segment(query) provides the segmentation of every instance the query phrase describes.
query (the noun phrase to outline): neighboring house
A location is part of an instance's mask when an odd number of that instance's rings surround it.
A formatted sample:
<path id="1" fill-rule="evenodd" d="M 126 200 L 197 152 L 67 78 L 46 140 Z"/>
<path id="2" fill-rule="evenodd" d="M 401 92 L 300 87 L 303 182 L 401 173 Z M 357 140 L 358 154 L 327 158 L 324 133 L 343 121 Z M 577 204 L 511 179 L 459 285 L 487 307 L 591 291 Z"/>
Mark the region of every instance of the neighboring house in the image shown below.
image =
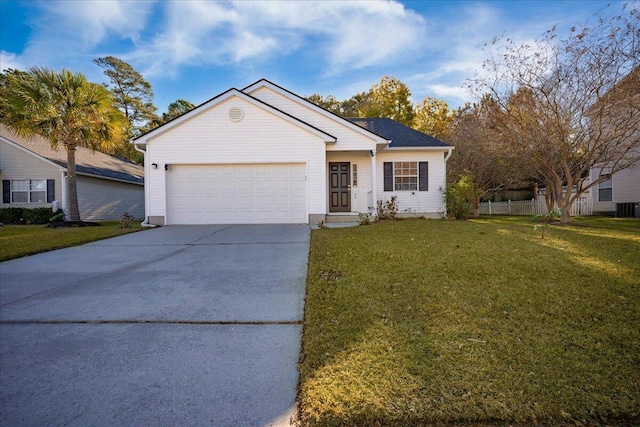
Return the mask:
<path id="1" fill-rule="evenodd" d="M 640 103 L 640 67 L 636 67 L 616 85 L 605 94 L 604 98 L 614 107 L 608 109 L 603 113 L 595 107 L 594 110 L 605 118 L 601 120 L 601 130 L 623 135 L 628 134 L 631 142 L 636 144 L 634 149 L 629 150 L 618 163 L 629 164 L 636 161 L 630 168 L 624 169 L 611 174 L 611 164 L 599 164 L 590 170 L 590 183 L 602 177 L 607 179 L 597 184 L 592 193 L 593 209 L 596 214 L 611 214 L 628 217 L 635 216 L 640 218 L 640 146 L 637 145 L 640 138 L 640 111 L 638 107 Z M 609 122 L 617 123 L 619 116 L 624 118 L 620 121 L 625 124 L 620 128 L 609 124 Z"/>
<path id="2" fill-rule="evenodd" d="M 389 119 L 344 119 L 267 80 L 261 80 L 241 90 L 230 89 L 166 124 L 132 141 L 140 149 L 145 150 L 145 196 L 147 221 L 155 225 L 225 223 L 316 223 L 348 217 L 357 221 L 359 213 L 375 213 L 376 201 L 387 201 L 396 195 L 400 213 L 439 218 L 445 213 L 442 192 L 445 186 L 446 161 L 453 147 Z"/>
<path id="3" fill-rule="evenodd" d="M 594 214 L 607 214 L 622 217 L 640 217 L 640 162 L 633 167 L 619 171 L 611 176 L 607 169 L 596 168 L 592 168 L 590 172 L 590 178 L 592 182 L 602 176 L 608 177 L 608 179 L 597 184 L 595 189 L 591 192 L 593 203 L 593 210 Z"/>
<path id="4" fill-rule="evenodd" d="M 12 207 L 24 207 L 29 208 L 57 206 L 66 211 L 67 203 L 66 179 L 67 171 L 66 151 L 62 145 L 55 151 L 48 141 L 40 137 L 29 139 L 20 138 L 0 123 L 0 175 L 3 193 L 1 208 Z M 137 218 L 144 218 L 144 167 L 108 155 L 85 148 L 76 148 L 76 170 L 78 202 L 82 220 L 118 220 L 126 211 Z"/>

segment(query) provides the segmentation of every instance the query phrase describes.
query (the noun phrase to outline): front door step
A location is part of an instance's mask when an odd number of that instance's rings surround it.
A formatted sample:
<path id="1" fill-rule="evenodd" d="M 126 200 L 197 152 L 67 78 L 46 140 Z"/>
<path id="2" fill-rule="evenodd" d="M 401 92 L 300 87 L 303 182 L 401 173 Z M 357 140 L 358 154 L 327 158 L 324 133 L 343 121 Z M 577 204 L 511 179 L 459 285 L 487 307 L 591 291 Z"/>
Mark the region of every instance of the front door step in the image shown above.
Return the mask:
<path id="1" fill-rule="evenodd" d="M 328 223 L 351 222 L 357 222 L 359 221 L 359 217 L 357 213 L 349 213 L 345 214 L 330 214 L 325 216 L 325 222 Z"/>

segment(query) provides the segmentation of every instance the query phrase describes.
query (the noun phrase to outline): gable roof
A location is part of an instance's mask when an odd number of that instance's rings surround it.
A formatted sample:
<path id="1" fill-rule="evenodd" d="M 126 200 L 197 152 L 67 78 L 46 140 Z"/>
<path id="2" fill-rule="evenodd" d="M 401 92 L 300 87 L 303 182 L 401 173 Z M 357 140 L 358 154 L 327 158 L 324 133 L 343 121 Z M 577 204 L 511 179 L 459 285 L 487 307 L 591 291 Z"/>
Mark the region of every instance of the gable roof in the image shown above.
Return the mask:
<path id="1" fill-rule="evenodd" d="M 265 87 L 289 99 L 315 111 L 354 130 L 374 139 L 377 144 L 387 145 L 390 143 L 389 138 L 361 126 L 353 126 L 353 123 L 343 117 L 321 107 L 294 93 L 264 78 L 242 89 L 242 93 L 249 93 Z"/>
<path id="2" fill-rule="evenodd" d="M 347 118 L 349 121 L 386 138 L 392 141 L 388 148 L 423 148 L 427 147 L 442 148 L 451 148 L 453 147 L 435 138 L 421 132 L 415 130 L 401 123 L 389 118 Z"/>
<path id="3" fill-rule="evenodd" d="M 132 140 L 136 144 L 144 144 L 151 138 L 163 133 L 191 118 L 198 115 L 235 96 L 272 113 L 273 114 L 321 138 L 327 143 L 335 143 L 337 138 L 325 132 L 320 129 L 293 116 L 267 103 L 235 88 L 232 88 L 212 98 L 189 111 L 158 127 Z"/>
<path id="4" fill-rule="evenodd" d="M 76 147 L 76 174 L 137 184 L 144 184 L 144 168 L 134 163 L 83 147 Z M 67 164 L 67 152 L 62 146 L 57 150 L 52 149 L 50 143 L 42 137 L 37 136 L 30 139 L 21 138 L 7 128 L 4 124 L 0 124 L 0 136 L 2 140 L 44 160 L 55 164 L 66 170 Z"/>

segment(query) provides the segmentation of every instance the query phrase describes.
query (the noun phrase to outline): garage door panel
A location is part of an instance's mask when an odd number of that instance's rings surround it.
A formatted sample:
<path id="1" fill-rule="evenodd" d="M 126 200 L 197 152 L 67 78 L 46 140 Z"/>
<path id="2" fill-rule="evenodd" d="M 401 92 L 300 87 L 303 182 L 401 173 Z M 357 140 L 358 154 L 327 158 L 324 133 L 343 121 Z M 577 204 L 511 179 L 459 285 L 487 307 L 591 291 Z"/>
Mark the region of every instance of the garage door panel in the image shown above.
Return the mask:
<path id="1" fill-rule="evenodd" d="M 169 171 L 168 205 L 169 223 L 176 224 L 243 223 L 304 223 L 308 222 L 307 205 L 306 168 L 304 164 L 263 164 L 259 165 L 172 165 Z"/>

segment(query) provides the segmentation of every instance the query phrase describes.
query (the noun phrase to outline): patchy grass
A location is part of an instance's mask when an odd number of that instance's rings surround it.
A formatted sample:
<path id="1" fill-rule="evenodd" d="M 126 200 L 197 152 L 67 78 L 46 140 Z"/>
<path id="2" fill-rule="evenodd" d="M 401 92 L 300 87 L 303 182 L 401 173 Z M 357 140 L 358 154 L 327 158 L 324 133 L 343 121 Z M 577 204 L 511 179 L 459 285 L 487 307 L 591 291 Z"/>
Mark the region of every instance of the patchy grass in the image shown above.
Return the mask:
<path id="1" fill-rule="evenodd" d="M 62 248 L 80 245 L 86 243 L 142 230 L 140 224 L 132 224 L 130 228 L 123 229 L 119 228 L 119 222 L 102 222 L 100 226 L 92 227 L 48 228 L 42 225 L 6 225 L 0 228 L 0 262 L 20 257 Z"/>
<path id="2" fill-rule="evenodd" d="M 541 231 L 530 218 L 500 217 L 458 222 L 430 220 L 389 221 L 366 227 L 314 230 L 312 236 L 300 371 L 299 404 L 302 425 L 409 425 L 482 423 L 563 424 L 609 423 L 632 424 L 640 421 L 640 220 L 595 218 L 578 220 L 574 226 L 549 226 L 541 240 Z"/>

